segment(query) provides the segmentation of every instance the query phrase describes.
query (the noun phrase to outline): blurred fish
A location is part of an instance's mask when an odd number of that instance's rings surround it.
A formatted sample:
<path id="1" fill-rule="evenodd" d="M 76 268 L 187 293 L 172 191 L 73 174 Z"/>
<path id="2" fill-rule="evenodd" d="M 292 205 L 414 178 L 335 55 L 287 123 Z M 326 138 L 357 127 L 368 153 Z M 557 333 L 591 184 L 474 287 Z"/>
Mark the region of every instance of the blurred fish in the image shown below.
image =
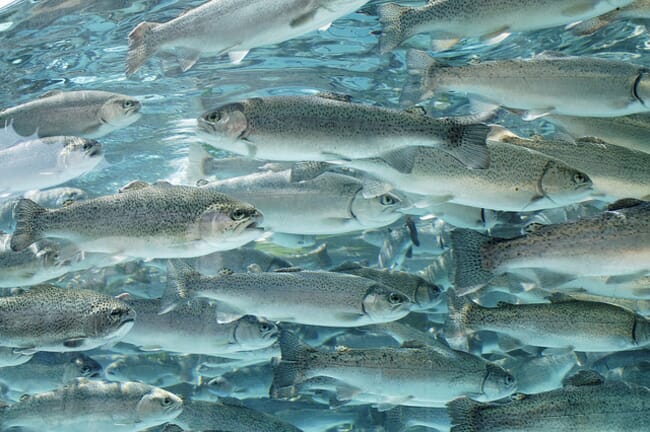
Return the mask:
<path id="1" fill-rule="evenodd" d="M 208 381 L 208 388 L 210 392 L 220 397 L 232 397 L 240 399 L 259 398 L 263 398 L 268 397 L 270 387 L 272 383 L 272 367 L 270 363 L 265 363 L 260 365 L 254 365 L 234 370 L 223 374 Z"/>
<path id="2" fill-rule="evenodd" d="M 416 81 L 404 88 L 401 103 L 408 104 L 427 98 L 441 91 L 452 91 L 466 93 L 474 97 L 508 107 L 525 111 L 523 119 L 531 120 L 551 114 L 598 117 L 612 117 L 649 111 L 645 101 L 650 100 L 650 79 L 646 75 L 644 67 L 623 61 L 591 57 L 555 57 L 544 55 L 524 60 L 520 59 L 483 62 L 456 67 L 441 64 L 424 52 L 410 50 L 407 54 L 409 72 Z"/>
<path id="3" fill-rule="evenodd" d="M 640 432 L 647 430 L 647 425 L 650 420 L 650 389 L 631 384 L 617 382 L 605 383 L 574 378 L 569 385 L 561 389 L 534 395 L 517 394 L 511 401 L 497 404 L 484 404 L 465 398 L 455 400 L 448 404 L 448 410 L 452 420 L 451 432 L 492 432 L 573 431 L 608 432 L 617 431 Z"/>
<path id="4" fill-rule="evenodd" d="M 0 425 L 4 431 L 13 428 L 57 432 L 87 432 L 90 424 L 93 432 L 135 432 L 170 421 L 179 415 L 183 408 L 183 401 L 175 395 L 159 388 L 137 382 L 115 383 L 104 381 L 94 381 L 80 378 L 56 390 L 27 396 L 16 404 L 2 407 Z"/>
<path id="5" fill-rule="evenodd" d="M 621 20 L 632 21 L 642 20 L 642 21 L 650 19 L 650 0 L 634 0 L 633 2 L 623 7 L 619 7 L 608 13 L 597 17 L 580 22 L 575 25 L 570 26 L 572 32 L 581 35 L 589 35 L 615 21 Z"/>
<path id="6" fill-rule="evenodd" d="M 276 232 L 295 234 L 336 234 L 383 226 L 392 223 L 402 216 L 401 210 L 409 206 L 410 202 L 399 192 L 384 191 L 384 186 L 345 175 L 327 172 L 305 181 L 292 181 L 292 171 L 286 170 L 278 172 L 265 172 L 208 183 L 204 187 L 212 191 L 217 191 L 252 204 L 264 214 L 263 226 Z"/>
<path id="7" fill-rule="evenodd" d="M 355 392 L 373 395 L 383 408 L 395 405 L 428 406 L 443 406 L 447 402 L 461 395 L 467 395 L 480 400 L 495 400 L 511 394 L 516 388 L 516 379 L 501 367 L 469 354 L 450 350 L 443 351 L 422 345 L 405 345 L 401 348 L 361 350 L 353 349 L 341 349 L 334 352 L 319 351 L 303 344 L 292 333 L 282 332 L 280 338 L 282 358 L 276 363 L 271 395 L 275 397 L 293 396 L 296 385 L 308 379 L 320 376 L 329 377 L 341 381 L 341 386 L 349 387 L 351 393 L 348 398 L 354 398 Z"/>
<path id="8" fill-rule="evenodd" d="M 565 376 L 578 365 L 578 358 L 575 352 L 568 352 L 563 354 L 549 355 L 543 355 L 538 357 L 506 358 L 496 363 L 508 370 L 514 375 L 518 377 L 518 382 L 517 391 L 521 393 L 531 394 L 554 390 L 562 387 Z"/>
<path id="9" fill-rule="evenodd" d="M 293 267 L 293 264 L 281 258 L 264 252 L 260 250 L 249 248 L 240 248 L 228 251 L 216 252 L 189 260 L 187 261 L 199 272 L 206 275 L 216 275 L 225 268 L 229 269 L 235 272 L 246 272 L 251 265 L 258 266 L 261 271 L 268 272 L 283 268 Z"/>
<path id="10" fill-rule="evenodd" d="M 161 312 L 172 310 L 180 302 L 185 302 L 192 298 L 210 298 L 218 301 L 217 318 L 224 323 L 248 314 L 262 316 L 274 321 L 284 321 L 304 324 L 337 327 L 354 327 L 374 323 L 392 321 L 403 317 L 409 313 L 413 306 L 413 301 L 403 292 L 362 277 L 331 272 L 317 271 L 283 270 L 270 273 L 233 273 L 225 271 L 219 276 L 203 276 L 181 260 L 169 261 L 168 270 L 168 287 L 161 306 Z"/>
<path id="11" fill-rule="evenodd" d="M 86 192 L 78 188 L 66 187 L 57 187 L 52 189 L 42 190 L 36 190 L 25 192 L 21 198 L 30 199 L 40 205 L 48 208 L 59 207 L 72 202 L 84 199 L 88 197 Z M 0 230 L 13 230 L 13 210 L 19 199 L 10 199 L 0 202 Z"/>
<path id="12" fill-rule="evenodd" d="M 480 208 L 509 211 L 528 211 L 561 206 L 584 199 L 591 192 L 592 182 L 587 175 L 555 158 L 533 151 L 505 143 L 488 142 L 491 163 L 489 168 L 482 170 L 470 170 L 448 155 L 436 149 L 417 147 L 386 154 L 381 158 L 349 161 L 345 165 L 364 171 L 402 191 L 426 196 L 420 205 L 416 198 L 410 198 L 419 206 L 434 206 L 443 203 L 451 203 Z"/>
<path id="13" fill-rule="evenodd" d="M 529 31 L 569 24 L 574 22 L 592 18 L 633 2 L 633 0 L 599 0 L 586 2 L 582 0 L 534 0 L 513 2 L 509 0 L 498 0 L 487 3 L 470 0 L 441 0 L 418 7 L 401 6 L 394 3 L 380 5 L 378 9 L 379 19 L 383 26 L 380 38 L 380 49 L 382 53 L 393 50 L 412 36 L 419 33 L 432 33 L 432 48 L 437 51 L 451 48 L 463 37 L 480 37 L 489 42 L 496 43 L 506 38 L 513 32 Z"/>
<path id="14" fill-rule="evenodd" d="M 29 136 L 36 133 L 41 137 L 64 136 L 73 136 L 89 138 L 98 138 L 115 130 L 123 128 L 135 122 L 140 116 L 141 103 L 136 99 L 122 94 L 99 91 L 84 90 L 67 92 L 57 91 L 52 91 L 43 95 L 38 99 L 10 108 L 0 110 L 0 126 L 11 125 L 17 133 L 23 136 Z"/>
<path id="15" fill-rule="evenodd" d="M 320 94 L 313 96 L 278 96 L 249 99 L 225 105 L 205 113 L 198 119 L 199 134 L 210 144 L 219 148 L 247 156 L 271 160 L 323 161 L 335 159 L 355 159 L 379 156 L 384 153 L 417 145 L 437 148 L 449 154 L 466 166 L 474 168 L 486 168 L 490 163 L 485 143 L 489 128 L 484 124 L 451 118 L 439 119 L 430 117 L 417 110 L 403 111 L 350 102 L 349 98 L 341 95 Z"/>
<path id="16" fill-rule="evenodd" d="M 16 228 L 11 239 L 11 250 L 20 251 L 41 238 L 48 237 L 67 238 L 85 251 L 148 257 L 193 257 L 220 250 L 235 248 L 253 240 L 261 234 L 256 225 L 264 219 L 260 212 L 251 205 L 210 190 L 159 183 L 151 185 L 141 182 L 134 182 L 125 187 L 121 193 L 78 202 L 56 210 L 48 210 L 27 199 L 20 200 L 15 209 Z"/>
<path id="17" fill-rule="evenodd" d="M 395 228 L 388 228 L 385 238 L 381 245 L 378 258 L 378 266 L 382 269 L 399 269 L 407 258 L 412 257 L 415 244 L 414 240 L 417 240 L 417 233 L 415 226 L 410 219 L 406 219 L 412 222 L 403 226 Z"/>
<path id="18" fill-rule="evenodd" d="M 0 368 L 15 366 L 21 365 L 29 361 L 33 356 L 34 354 L 22 353 L 20 349 L 17 349 L 9 347 L 0 347 Z"/>
<path id="19" fill-rule="evenodd" d="M 270 2 L 259 0 L 211 0 L 165 23 L 142 22 L 129 33 L 129 48 L 126 71 L 127 76 L 132 75 L 151 57 L 159 50 L 175 49 L 183 71 L 190 69 L 202 54 L 228 54 L 233 63 L 240 63 L 251 49 L 261 46 L 276 44 L 320 28 L 329 26 L 330 22 L 355 11 L 368 0 L 323 0 L 319 1 L 291 0 L 277 0 Z"/>
<path id="20" fill-rule="evenodd" d="M 229 323 L 219 324 L 216 318 L 217 307 L 202 299 L 195 300 L 186 305 L 181 305 L 170 312 L 160 316 L 161 304 L 160 299 L 135 299 L 124 301 L 136 311 L 138 318 L 132 329 L 121 341 L 141 347 L 145 350 L 162 350 L 174 352 L 225 356 L 232 352 L 254 350 L 268 347 L 277 340 L 278 330 L 275 324 L 264 319 L 249 315 Z"/>
<path id="21" fill-rule="evenodd" d="M 509 240 L 490 238 L 469 230 L 456 230 L 452 233 L 453 255 L 456 269 L 455 284 L 459 294 L 464 294 L 483 286 L 497 275 L 527 268 L 537 268 L 556 273 L 579 276 L 592 276 L 644 274 L 650 270 L 650 203 L 641 201 L 624 199 L 612 204 L 602 215 L 572 222 L 543 226 L 527 235 Z"/>
<path id="22" fill-rule="evenodd" d="M 597 138 L 589 137 L 580 138 L 571 142 L 561 139 L 547 139 L 537 135 L 531 139 L 526 139 L 506 130 L 498 130 L 490 138 L 534 150 L 555 158 L 587 174 L 593 183 L 593 189 L 592 196 L 597 197 L 603 196 L 607 199 L 614 200 L 628 197 L 642 199 L 650 196 L 650 154 L 632 150 L 605 142 Z"/>
<path id="23" fill-rule="evenodd" d="M 117 299 L 90 290 L 74 289 L 63 289 L 50 285 L 39 285 L 24 293 L 13 296 L 0 298 L 0 346 L 15 347 L 26 353 L 37 351 L 48 351 L 59 352 L 88 350 L 120 339 L 132 328 L 136 317 L 135 310 Z"/>
<path id="24" fill-rule="evenodd" d="M 412 427 L 421 426 L 431 428 L 436 431 L 448 431 L 451 425 L 449 416 L 445 408 L 415 407 L 403 406 L 399 406 L 385 412 L 384 417 L 383 425 L 386 431 L 395 432 L 399 432 L 412 431 Z"/>
<path id="25" fill-rule="evenodd" d="M 185 355 L 176 355 L 163 352 L 120 355 L 113 361 L 107 364 L 104 369 L 106 378 L 112 381 L 126 382 L 131 381 L 138 381 L 155 386 L 166 387 L 188 382 L 197 382 L 197 370 L 200 366 L 199 356 Z"/>

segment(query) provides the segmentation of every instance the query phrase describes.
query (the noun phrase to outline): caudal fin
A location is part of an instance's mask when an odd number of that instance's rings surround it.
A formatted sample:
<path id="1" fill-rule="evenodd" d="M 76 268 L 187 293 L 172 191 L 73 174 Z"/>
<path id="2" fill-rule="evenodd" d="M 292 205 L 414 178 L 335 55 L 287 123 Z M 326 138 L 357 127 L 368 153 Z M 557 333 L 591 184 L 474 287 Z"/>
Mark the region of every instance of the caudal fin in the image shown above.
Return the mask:
<path id="1" fill-rule="evenodd" d="M 406 54 L 406 58 L 408 77 L 408 81 L 404 84 L 400 98 L 400 105 L 406 107 L 410 107 L 416 104 L 422 100 L 433 96 L 433 92 L 428 87 L 429 78 L 432 74 L 433 70 L 438 67 L 445 67 L 445 65 L 437 61 L 426 52 L 414 49 L 409 49 Z"/>
<path id="2" fill-rule="evenodd" d="M 410 36 L 402 23 L 402 17 L 406 11 L 410 9 L 409 7 L 404 7 L 394 3 L 389 3 L 378 6 L 379 21 L 383 26 L 379 40 L 379 47 L 380 53 L 385 53 L 393 50 L 397 47 Z"/>
<path id="3" fill-rule="evenodd" d="M 14 209 L 14 219 L 16 223 L 16 227 L 10 241 L 10 246 L 13 251 L 21 251 L 42 238 L 42 228 L 40 225 L 39 217 L 48 211 L 30 199 L 20 199 Z"/>
<path id="4" fill-rule="evenodd" d="M 143 64 L 156 52 L 157 47 L 152 38 L 152 31 L 159 23 L 142 22 L 132 30 L 128 37 L 129 41 L 129 45 L 127 57 L 126 76 L 130 76 L 140 69 Z"/>
<path id="5" fill-rule="evenodd" d="M 206 172 L 206 164 L 214 158 L 203 148 L 201 144 L 195 143 L 190 143 L 189 148 L 188 163 L 186 171 L 186 180 L 188 184 L 195 184 L 201 180 L 205 180 L 210 174 Z"/>
<path id="6" fill-rule="evenodd" d="M 161 300 L 161 306 L 159 314 L 164 314 L 174 309 L 181 303 L 186 302 L 191 299 L 192 294 L 190 282 L 200 276 L 190 265 L 181 260 L 169 260 L 167 266 L 167 275 L 166 288 Z"/>
<path id="7" fill-rule="evenodd" d="M 493 273 L 489 270 L 485 269 L 482 254 L 482 247 L 490 242 L 490 238 L 472 230 L 466 229 L 457 229 L 451 232 L 452 246 L 452 252 L 455 268 L 455 288 L 459 295 L 464 295 L 475 291 L 486 285 L 493 277 Z"/>
<path id="8" fill-rule="evenodd" d="M 474 303 L 468 298 L 464 296 L 460 296 L 452 289 L 448 289 L 446 294 L 449 313 L 444 325 L 444 337 L 453 348 L 464 350 L 468 348 L 467 331 L 467 326 Z"/>
<path id="9" fill-rule="evenodd" d="M 464 397 L 452 401 L 447 404 L 447 408 L 452 424 L 451 432 L 478 432 L 481 428 L 477 421 L 476 416 L 477 412 L 483 404 L 474 401 L 468 398 Z"/>
<path id="10" fill-rule="evenodd" d="M 274 370 L 273 381 L 270 390 L 270 396 L 273 398 L 288 398 L 296 395 L 296 385 L 307 379 L 305 372 L 308 367 L 310 358 L 317 350 L 301 342 L 294 333 L 283 330 L 280 335 L 279 341 L 281 352 L 281 358 L 274 366 Z"/>
<path id="11" fill-rule="evenodd" d="M 486 143 L 488 135 L 490 132 L 490 127 L 484 124 L 464 124 L 452 122 L 448 132 L 448 139 L 441 149 L 451 155 L 469 168 L 480 169 L 485 169 L 489 167 L 490 161 L 489 152 Z"/>

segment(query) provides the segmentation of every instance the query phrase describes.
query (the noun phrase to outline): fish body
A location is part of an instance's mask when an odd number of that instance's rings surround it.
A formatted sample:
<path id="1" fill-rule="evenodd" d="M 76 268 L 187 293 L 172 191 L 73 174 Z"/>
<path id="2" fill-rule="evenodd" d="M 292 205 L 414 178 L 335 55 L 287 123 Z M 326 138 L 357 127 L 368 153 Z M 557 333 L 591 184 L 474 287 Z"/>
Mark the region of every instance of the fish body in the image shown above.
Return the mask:
<path id="1" fill-rule="evenodd" d="M 201 54 L 228 54 L 233 62 L 240 63 L 250 49 L 282 42 L 328 25 L 332 21 L 355 11 L 368 0 L 278 0 L 271 2 L 260 0 L 210 0 L 165 23 L 141 22 L 129 35 L 129 49 L 126 72 L 128 77 L 134 73 L 152 56 L 159 50 L 175 49 L 183 70 L 187 70 L 195 64 Z"/>
<path id="2" fill-rule="evenodd" d="M 44 190 L 34 190 L 26 192 L 21 197 L 30 199 L 38 204 L 48 208 L 58 207 L 71 202 L 84 199 L 88 197 L 85 191 L 77 188 L 67 187 L 55 187 L 55 188 Z M 13 231 L 13 210 L 19 198 L 14 199 L 8 199 L 0 203 L 0 230 L 9 231 Z"/>
<path id="3" fill-rule="evenodd" d="M 647 273 L 650 268 L 650 203 L 636 200 L 623 201 L 612 204 L 609 210 L 600 215 L 571 222 L 543 226 L 527 235 L 507 240 L 493 239 L 468 230 L 457 230 L 452 232 L 453 256 L 456 268 L 455 282 L 459 292 L 468 292 L 477 287 L 483 286 L 496 275 L 511 272 L 526 268 L 544 269 L 549 272 L 578 276 L 609 276 Z"/>
<path id="4" fill-rule="evenodd" d="M 591 191 L 592 181 L 587 175 L 555 158 L 533 151 L 505 143 L 488 142 L 491 163 L 489 168 L 481 170 L 469 170 L 447 154 L 436 149 L 418 147 L 385 155 L 380 159 L 352 160 L 344 164 L 368 173 L 404 192 L 428 196 L 433 205 L 443 202 L 488 209 L 510 211 L 530 211 L 563 206 L 586 198 Z"/>
<path id="5" fill-rule="evenodd" d="M 60 352 L 88 350 L 121 339 L 133 326 L 137 314 L 131 307 L 116 299 L 93 291 L 81 289 L 63 289 L 48 285 L 39 285 L 24 293 L 13 296 L 0 298 L 0 346 L 19 348 L 24 351 L 45 351 Z"/>
<path id="6" fill-rule="evenodd" d="M 58 389 L 25 397 L 19 402 L 13 405 L 3 407 L 0 428 L 4 431 L 13 428 L 23 428 L 30 431 L 43 430 L 54 432 L 87 432 L 90 424 L 94 432 L 135 432 L 170 421 L 181 413 L 183 405 L 182 400 L 175 395 L 162 389 L 137 382 L 116 383 L 105 381 L 96 381 L 80 378 Z"/>
<path id="7" fill-rule="evenodd" d="M 257 238 L 260 232 L 256 225 L 264 218 L 260 212 L 252 206 L 217 192 L 192 187 L 174 186 L 167 183 L 150 185 L 135 183 L 121 193 L 78 202 L 58 209 L 48 210 L 26 199 L 19 201 L 14 212 L 17 224 L 11 240 L 11 250 L 20 251 L 39 239 L 45 237 L 64 238 L 71 241 L 84 251 L 122 254 L 139 257 L 193 257 L 220 250 L 235 248 Z"/>
<path id="8" fill-rule="evenodd" d="M 220 324 L 216 319 L 216 307 L 203 300 L 196 300 L 187 305 L 182 305 L 168 313 L 160 315 L 161 303 L 160 299 L 139 299 L 126 301 L 137 313 L 138 319 L 133 328 L 122 341 L 149 349 L 162 349 L 166 351 L 223 356 L 234 351 L 244 351 L 265 348 L 276 342 L 278 332 L 277 327 L 271 322 L 252 316 L 246 316 L 232 322 Z"/>
<path id="9" fill-rule="evenodd" d="M 34 189 L 43 189 L 59 185 L 82 175 L 96 167 L 103 159 L 102 145 L 96 141 L 84 138 L 70 137 L 50 137 L 46 138 L 24 141 L 5 149 L 0 148 L 0 194 L 23 192 Z"/>
<path id="10" fill-rule="evenodd" d="M 11 125 L 19 135 L 26 136 L 37 134 L 41 137 L 64 136 L 72 136 L 90 138 L 98 138 L 115 130 L 123 128 L 135 122 L 140 116 L 141 103 L 136 99 L 122 94 L 100 91 L 83 90 L 66 92 L 58 91 L 49 92 L 37 99 L 14 107 L 4 109 L 0 111 L 0 126 L 5 127 Z"/>
<path id="11" fill-rule="evenodd" d="M 265 172 L 208 183 L 205 188 L 223 193 L 252 204 L 264 214 L 263 226 L 272 231 L 293 234 L 338 234 L 388 225 L 404 215 L 399 211 L 411 204 L 400 192 L 382 191 L 373 191 L 372 187 L 357 178 L 337 173 L 326 172 L 311 179 L 300 181 L 293 180 L 291 170 L 277 172 Z"/>
<path id="12" fill-rule="evenodd" d="M 355 159 L 373 157 L 391 151 L 414 146 L 426 146 L 440 149 L 447 152 L 467 166 L 474 168 L 484 168 L 490 165 L 485 143 L 489 128 L 485 124 L 462 121 L 452 118 L 437 119 L 428 116 L 419 111 L 404 111 L 350 102 L 345 96 L 329 95 L 309 96 L 277 96 L 249 99 L 229 104 L 206 112 L 198 120 L 199 133 L 210 145 L 246 156 L 270 160 L 295 161 L 325 161 L 335 159 Z"/>
<path id="13" fill-rule="evenodd" d="M 404 293 L 371 280 L 351 275 L 319 271 L 285 271 L 266 273 L 224 273 L 218 276 L 203 276 L 181 261 L 170 261 L 168 268 L 168 290 L 164 297 L 162 311 L 169 310 L 182 301 L 197 297 L 209 298 L 218 301 L 217 315 L 229 309 L 233 312 L 232 318 L 238 318 L 246 313 L 264 317 L 273 321 L 285 321 L 303 324 L 337 327 L 354 327 L 372 323 L 393 321 L 407 315 L 413 307 L 413 301 Z"/>
<path id="14" fill-rule="evenodd" d="M 455 67 L 439 64 L 426 53 L 410 50 L 407 55 L 409 70 L 417 82 L 405 89 L 402 98 L 402 103 L 412 103 L 414 99 L 430 98 L 434 93 L 448 91 L 458 92 L 509 108 L 526 111 L 523 119 L 531 120 L 550 114 L 595 117 L 613 117 L 649 111 L 645 103 L 650 100 L 650 77 L 642 66 L 623 61 L 590 57 L 552 57 L 543 55 L 529 59 L 520 59 L 489 61 Z"/>
<path id="15" fill-rule="evenodd" d="M 452 421 L 451 432 L 534 432 L 559 431 L 576 432 L 580 431 L 601 432 L 637 432 L 645 431 L 650 420 L 650 390 L 645 387 L 618 382 L 600 384 L 569 386 L 544 393 L 528 395 L 522 394 L 510 401 L 499 404 L 482 404 L 465 398 L 455 400 L 447 405 Z"/>
<path id="16" fill-rule="evenodd" d="M 597 138 L 586 137 L 570 142 L 560 139 L 548 139 L 537 136 L 532 139 L 526 139 L 507 132 L 499 139 L 504 142 L 534 150 L 555 158 L 587 174 L 593 183 L 593 196 L 598 197 L 604 197 L 613 201 L 626 197 L 641 199 L 645 197 L 650 197 L 650 154 L 607 143 Z"/>
<path id="17" fill-rule="evenodd" d="M 330 377 L 354 388 L 357 393 L 374 395 L 377 401 L 397 405 L 422 406 L 443 406 L 447 402 L 461 395 L 468 395 L 479 400 L 492 400 L 504 397 L 516 390 L 516 379 L 505 370 L 482 359 L 466 353 L 449 350 L 437 350 L 423 345 L 381 349 L 343 349 L 332 352 L 319 351 L 303 344 L 293 334 L 282 332 L 280 338 L 282 357 L 276 365 L 271 395 L 291 394 L 295 385 L 316 377 Z"/>
<path id="18" fill-rule="evenodd" d="M 513 0 L 493 0 L 477 2 L 470 0 L 440 0 L 418 7 L 408 7 L 390 3 L 379 6 L 379 19 L 383 26 L 380 38 L 380 52 L 386 52 L 392 50 L 412 36 L 419 33 L 432 33 L 432 44 L 435 49 L 444 49 L 452 47 L 463 37 L 480 37 L 487 40 L 491 39 L 502 40 L 511 33 L 535 30 L 563 25 L 592 18 L 630 4 L 633 0 L 606 1 L 562 0 L 521 1 Z"/>

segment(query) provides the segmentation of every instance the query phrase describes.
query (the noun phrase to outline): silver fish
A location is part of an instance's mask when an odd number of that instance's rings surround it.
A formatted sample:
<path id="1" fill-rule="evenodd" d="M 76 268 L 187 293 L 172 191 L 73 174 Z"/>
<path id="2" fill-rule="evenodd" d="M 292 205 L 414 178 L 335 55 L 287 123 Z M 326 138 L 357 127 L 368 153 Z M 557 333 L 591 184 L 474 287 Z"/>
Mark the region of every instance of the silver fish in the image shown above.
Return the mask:
<path id="1" fill-rule="evenodd" d="M 141 103 L 136 99 L 122 94 L 99 91 L 84 90 L 67 92 L 57 91 L 48 92 L 38 99 L 0 111 L 0 127 L 12 126 L 19 135 L 30 136 L 37 133 L 40 137 L 63 136 L 73 136 L 89 138 L 98 138 L 115 130 L 123 128 L 135 122 L 140 116 Z"/>
<path id="2" fill-rule="evenodd" d="M 211 298 L 218 301 L 217 316 L 220 321 L 231 321 L 247 313 L 277 321 L 284 321 L 304 324 L 337 327 L 353 327 L 375 323 L 392 321 L 406 316 L 413 307 L 413 301 L 404 293 L 371 280 L 356 276 L 322 271 L 281 271 L 269 273 L 236 273 L 224 272 L 218 276 L 202 276 L 180 260 L 170 261 L 168 268 L 168 286 L 162 305 L 162 312 L 170 310 L 180 302 L 197 297 Z"/>
<path id="3" fill-rule="evenodd" d="M 104 381 L 94 381 L 80 378 L 58 389 L 25 397 L 17 404 L 1 407 L 1 429 L 22 428 L 29 430 L 45 430 L 53 432 L 87 432 L 90 424 L 94 432 L 135 432 L 173 420 L 180 414 L 183 408 L 183 402 L 179 397 L 162 389 L 137 382 L 115 383 Z"/>
<path id="4" fill-rule="evenodd" d="M 251 48 L 276 44 L 326 26 L 336 19 L 353 12 L 368 1 L 366 0 L 276 0 L 272 2 L 261 0 L 211 0 L 165 23 L 142 22 L 129 33 L 129 48 L 126 71 L 127 76 L 132 75 L 151 57 L 159 50 L 168 49 L 175 49 L 183 71 L 190 69 L 202 54 L 228 54 L 232 62 L 237 63 L 241 62 Z"/>
<path id="5" fill-rule="evenodd" d="M 139 257 L 193 257 L 220 250 L 235 248 L 257 238 L 261 234 L 257 226 L 263 219 L 261 213 L 251 205 L 210 190 L 159 183 L 152 185 L 135 182 L 118 194 L 77 202 L 59 209 L 48 210 L 25 198 L 16 205 L 14 213 L 17 224 L 11 240 L 11 250 L 20 251 L 42 237 L 66 238 L 85 251 L 129 255 Z"/>
<path id="6" fill-rule="evenodd" d="M 415 80 L 404 88 L 401 102 L 407 104 L 432 96 L 434 92 L 445 91 L 461 92 L 506 107 L 525 111 L 523 118 L 528 121 L 551 114 L 598 117 L 612 117 L 650 111 L 646 104 L 650 97 L 650 79 L 642 66 L 618 60 L 583 57 L 560 57 L 540 56 L 529 59 L 490 61 L 456 67 L 440 64 L 424 52 L 409 50 L 407 57 L 409 72 Z M 597 85 L 598 91 L 592 91 Z"/>
<path id="7" fill-rule="evenodd" d="M 250 99 L 228 104 L 205 113 L 198 119 L 199 134 L 211 145 L 235 153 L 268 160 L 297 161 L 325 161 L 335 159 L 356 159 L 378 156 L 384 153 L 413 146 L 425 146 L 440 149 L 448 153 L 465 165 L 474 168 L 486 168 L 490 164 L 485 142 L 489 128 L 484 124 L 449 118 L 439 119 L 430 117 L 419 111 L 403 111 L 364 104 L 352 103 L 346 96 L 326 94 L 312 96 L 276 96 Z"/>
<path id="8" fill-rule="evenodd" d="M 452 232 L 453 256 L 456 268 L 455 285 L 460 295 L 484 286 L 496 275 L 529 268 L 544 269 L 551 272 L 579 276 L 595 276 L 645 274 L 650 270 L 650 203 L 636 200 L 620 200 L 610 206 L 608 211 L 601 215 L 572 222 L 543 226 L 527 235 L 508 240 L 494 239 L 469 230 L 456 230 Z"/>
<path id="9" fill-rule="evenodd" d="M 48 285 L 39 285 L 24 293 L 13 296 L 0 298 L 1 323 L 0 330 L 0 346 L 20 348 L 22 352 L 45 351 L 61 352 L 88 350 L 121 339 L 133 326 L 136 316 L 135 310 L 117 299 L 93 291 L 80 289 L 63 289 Z"/>

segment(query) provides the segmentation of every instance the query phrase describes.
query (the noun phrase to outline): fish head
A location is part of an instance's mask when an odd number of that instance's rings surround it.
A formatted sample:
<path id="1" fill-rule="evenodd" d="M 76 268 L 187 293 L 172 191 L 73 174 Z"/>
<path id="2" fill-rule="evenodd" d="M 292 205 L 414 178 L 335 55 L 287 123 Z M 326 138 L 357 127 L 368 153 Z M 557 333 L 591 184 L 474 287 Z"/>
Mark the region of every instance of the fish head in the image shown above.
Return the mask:
<path id="1" fill-rule="evenodd" d="M 430 283 L 423 279 L 417 279 L 416 286 L 414 293 L 414 300 L 419 310 L 420 309 L 428 309 L 434 307 L 442 301 L 442 295 L 443 291 L 440 286 Z"/>
<path id="2" fill-rule="evenodd" d="M 50 240 L 44 239 L 29 246 L 34 252 L 35 256 L 39 259 L 44 268 L 48 268 L 69 266 L 83 261 L 85 255 L 77 246 L 72 243 L 66 242 L 57 242 Z"/>
<path id="3" fill-rule="evenodd" d="M 100 163 L 103 157 L 102 145 L 97 141 L 90 139 L 74 137 L 67 137 L 65 141 L 62 149 L 59 153 L 58 160 L 58 167 L 66 169 L 71 169 L 80 172 L 85 172 L 90 170 Z"/>
<path id="4" fill-rule="evenodd" d="M 225 397 L 229 396 L 233 393 L 235 389 L 232 383 L 226 378 L 222 376 L 219 376 L 208 381 L 208 391 L 211 393 L 221 397 Z"/>
<path id="5" fill-rule="evenodd" d="M 150 391 L 144 394 L 138 402 L 136 408 L 137 417 L 140 424 L 145 425 L 154 425 L 169 421 L 177 417 L 183 411 L 183 401 L 177 395 L 157 387 L 151 387 Z"/>
<path id="6" fill-rule="evenodd" d="M 279 335 L 278 327 L 272 322 L 250 315 L 246 315 L 238 320 L 235 326 L 233 334 L 235 342 L 243 350 L 253 350 L 267 347 L 273 344 L 277 339 Z"/>
<path id="7" fill-rule="evenodd" d="M 116 340 L 122 337 L 131 330 L 135 322 L 136 314 L 135 310 L 127 304 L 115 298 L 104 296 L 90 303 L 89 312 L 86 327 L 86 331 L 89 336 L 103 337 L 109 340 Z"/>
<path id="8" fill-rule="evenodd" d="M 98 117 L 101 123 L 108 125 L 112 128 L 117 129 L 126 127 L 138 120 L 140 118 L 142 105 L 140 101 L 134 98 L 124 95 L 118 95 L 116 94 L 105 101 L 98 111 Z"/>
<path id="9" fill-rule="evenodd" d="M 84 354 L 80 354 L 73 357 L 65 366 L 64 379 L 66 382 L 75 378 L 97 378 L 101 377 L 102 367 L 98 362 Z"/>
<path id="10" fill-rule="evenodd" d="M 247 137 L 249 126 L 248 119 L 245 112 L 245 106 L 241 103 L 230 103 L 213 110 L 208 111 L 202 114 L 197 120 L 199 132 L 212 141 L 220 141 L 232 143 Z"/>
<path id="11" fill-rule="evenodd" d="M 538 193 L 540 197 L 545 197 L 559 205 L 569 204 L 586 197 L 592 190 L 593 184 L 588 175 L 562 163 L 550 160 L 546 165 L 538 184 Z"/>
<path id="12" fill-rule="evenodd" d="M 633 329 L 633 338 L 638 346 L 646 346 L 650 344 L 650 321 L 641 316 L 636 316 Z"/>
<path id="13" fill-rule="evenodd" d="M 517 388 L 517 381 L 515 377 L 507 371 L 496 364 L 488 363 L 486 367 L 486 374 L 482 386 L 482 391 L 486 401 L 496 400 L 509 395 L 515 392 Z"/>
<path id="14" fill-rule="evenodd" d="M 399 211 L 408 206 L 406 198 L 401 194 L 394 191 L 387 192 L 377 195 L 369 195 L 362 190 L 356 193 L 351 202 L 350 207 L 350 212 L 355 219 L 364 227 L 378 227 L 387 225 L 399 219 L 402 215 Z"/>
<path id="15" fill-rule="evenodd" d="M 200 237 L 207 242 L 216 246 L 230 247 L 225 244 L 234 242 L 242 245 L 259 238 L 263 230 L 260 226 L 264 219 L 263 214 L 256 208 L 250 204 L 232 199 L 228 199 L 213 204 L 203 212 L 198 221 L 199 227 Z"/>
<path id="16" fill-rule="evenodd" d="M 391 289 L 383 285 L 378 284 L 374 284 L 367 290 L 362 303 L 363 312 L 370 317 L 375 322 L 386 322 L 396 320 L 405 316 L 413 309 L 414 305 L 413 300 L 401 291 Z"/>

